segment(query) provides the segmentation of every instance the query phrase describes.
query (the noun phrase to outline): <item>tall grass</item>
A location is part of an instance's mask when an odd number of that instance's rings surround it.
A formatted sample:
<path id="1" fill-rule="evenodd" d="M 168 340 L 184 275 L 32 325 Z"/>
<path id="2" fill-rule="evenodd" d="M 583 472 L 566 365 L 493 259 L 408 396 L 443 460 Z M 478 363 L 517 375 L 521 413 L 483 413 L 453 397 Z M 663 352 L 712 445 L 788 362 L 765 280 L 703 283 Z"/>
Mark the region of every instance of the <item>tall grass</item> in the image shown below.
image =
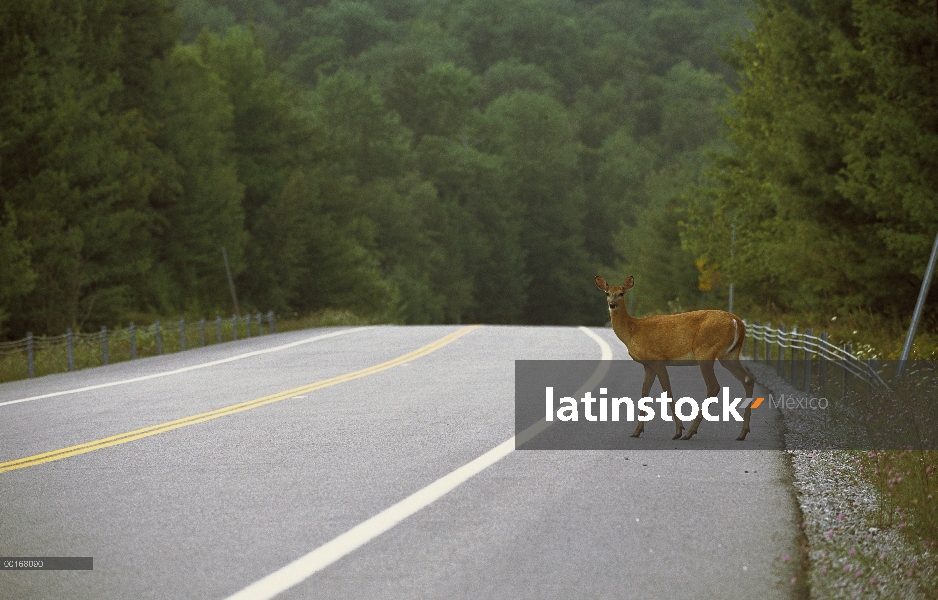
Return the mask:
<path id="1" fill-rule="evenodd" d="M 878 450 L 855 454 L 862 475 L 877 487 L 879 494 L 877 518 L 881 526 L 895 526 L 919 541 L 928 549 L 933 549 L 938 543 L 938 477 L 938 450 L 911 450 L 889 451 Z"/>

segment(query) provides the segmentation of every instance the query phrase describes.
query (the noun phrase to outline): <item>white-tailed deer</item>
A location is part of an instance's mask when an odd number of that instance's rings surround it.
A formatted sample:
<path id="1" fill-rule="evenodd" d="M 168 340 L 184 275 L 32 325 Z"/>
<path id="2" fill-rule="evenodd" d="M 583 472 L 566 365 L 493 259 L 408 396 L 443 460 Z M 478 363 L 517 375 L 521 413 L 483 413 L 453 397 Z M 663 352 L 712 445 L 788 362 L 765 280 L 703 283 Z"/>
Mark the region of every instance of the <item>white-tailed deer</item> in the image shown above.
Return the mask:
<path id="1" fill-rule="evenodd" d="M 634 277 L 629 276 L 621 286 L 609 286 L 602 277 L 596 276 L 595 281 L 598 288 L 606 293 L 609 312 L 614 332 L 625 345 L 631 357 L 644 366 L 645 374 L 641 396 L 647 398 L 656 376 L 670 399 L 674 401 L 666 366 L 675 365 L 699 364 L 707 389 L 707 397 L 718 396 L 720 387 L 714 372 L 714 363 L 716 359 L 743 384 L 747 398 L 752 398 L 755 379 L 738 361 L 746 333 L 743 321 L 731 313 L 717 310 L 702 310 L 678 314 L 634 318 L 626 311 L 624 299 L 626 291 L 634 286 Z M 703 416 L 701 411 L 682 438 L 683 424 L 675 414 L 676 439 L 689 440 L 697 431 Z M 744 412 L 744 421 L 738 440 L 743 441 L 749 432 L 751 408 L 747 407 Z M 644 431 L 644 422 L 640 421 L 631 437 L 638 437 Z"/>

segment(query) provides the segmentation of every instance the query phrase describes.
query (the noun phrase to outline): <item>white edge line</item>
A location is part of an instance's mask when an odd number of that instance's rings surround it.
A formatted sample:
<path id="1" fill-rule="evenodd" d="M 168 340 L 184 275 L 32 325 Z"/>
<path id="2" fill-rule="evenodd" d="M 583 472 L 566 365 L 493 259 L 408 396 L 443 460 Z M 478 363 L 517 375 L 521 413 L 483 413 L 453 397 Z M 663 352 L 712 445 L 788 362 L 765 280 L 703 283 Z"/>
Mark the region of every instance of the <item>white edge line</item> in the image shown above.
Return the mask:
<path id="1" fill-rule="evenodd" d="M 542 420 L 463 466 L 455 470 L 314 550 L 227 598 L 227 600 L 268 600 L 296 585 L 392 528 L 410 516 L 431 504 L 469 479 L 514 451 L 516 439 L 528 441 L 552 425 Z M 576 392 L 577 396 L 593 388 L 607 373 L 612 355 L 611 348 L 603 339 L 585 327 L 578 328 L 598 343 L 602 352 L 602 362 L 587 382 Z"/>
<path id="2" fill-rule="evenodd" d="M 371 329 L 372 325 L 347 329 L 329 333 L 270 348 L 254 351 L 188 367 L 127 379 L 89 386 L 34 396 L 0 403 L 0 407 L 25 402 L 100 389 L 120 385 L 133 383 L 173 375 L 217 365 L 290 348 L 320 340 L 350 333 Z"/>

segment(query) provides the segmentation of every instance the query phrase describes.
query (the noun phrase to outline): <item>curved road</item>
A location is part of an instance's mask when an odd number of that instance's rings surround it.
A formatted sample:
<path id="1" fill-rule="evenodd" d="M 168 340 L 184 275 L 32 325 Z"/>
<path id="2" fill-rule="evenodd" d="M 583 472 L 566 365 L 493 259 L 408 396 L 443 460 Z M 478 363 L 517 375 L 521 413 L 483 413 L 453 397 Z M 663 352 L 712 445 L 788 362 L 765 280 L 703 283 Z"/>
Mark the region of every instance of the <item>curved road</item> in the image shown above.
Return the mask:
<path id="1" fill-rule="evenodd" d="M 0 571 L 0 599 L 223 598 L 790 598 L 796 595 L 798 545 L 797 510 L 783 453 L 778 448 L 776 414 L 755 410 L 751 436 L 734 451 L 657 450 L 673 432 L 671 425 L 653 421 L 629 451 L 514 451 L 514 360 L 628 358 L 624 347 L 609 329 L 506 327 L 382 327 L 309 330 L 261 337 L 170 355 L 0 386 L 0 556 L 94 556 L 94 571 Z M 670 369 L 674 388 L 703 397 L 703 382 L 697 369 Z M 738 383 L 719 370 L 720 384 Z M 706 422 L 695 440 L 706 439 Z"/>

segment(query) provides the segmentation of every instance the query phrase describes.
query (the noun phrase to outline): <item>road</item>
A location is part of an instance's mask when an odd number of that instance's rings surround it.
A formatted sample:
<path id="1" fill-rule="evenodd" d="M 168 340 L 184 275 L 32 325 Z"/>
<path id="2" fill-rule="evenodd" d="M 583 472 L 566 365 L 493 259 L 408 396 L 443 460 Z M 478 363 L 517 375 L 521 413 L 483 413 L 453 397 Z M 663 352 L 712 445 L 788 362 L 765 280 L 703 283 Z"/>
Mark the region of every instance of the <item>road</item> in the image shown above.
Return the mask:
<path id="1" fill-rule="evenodd" d="M 680 449 L 648 449 L 671 445 L 672 425 L 653 421 L 626 451 L 512 451 L 515 360 L 628 358 L 611 329 L 540 327 L 381 326 L 292 332 L 0 386 L 0 556 L 93 556 L 94 571 L 0 571 L 0 598 L 337 598 L 796 598 L 797 561 L 798 515 L 785 456 L 778 448 L 777 414 L 755 410 L 751 435 L 736 451 L 683 450 L 706 436 L 706 429 Z M 673 387 L 703 397 L 703 384 L 698 369 L 671 369 Z M 721 385 L 732 380 L 718 369 Z"/>

